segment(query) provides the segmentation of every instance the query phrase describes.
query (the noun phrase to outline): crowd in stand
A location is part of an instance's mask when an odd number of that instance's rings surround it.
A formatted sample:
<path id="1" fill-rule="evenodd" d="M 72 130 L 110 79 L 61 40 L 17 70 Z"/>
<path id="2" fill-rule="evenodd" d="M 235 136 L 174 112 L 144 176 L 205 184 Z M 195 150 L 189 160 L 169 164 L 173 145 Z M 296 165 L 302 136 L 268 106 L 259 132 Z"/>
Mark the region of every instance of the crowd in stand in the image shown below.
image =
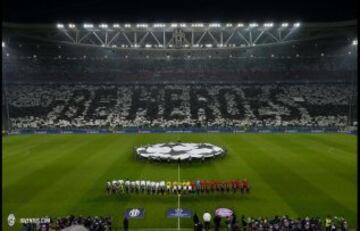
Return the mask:
<path id="1" fill-rule="evenodd" d="M 255 218 L 242 216 L 239 220 L 235 213 L 225 217 L 220 217 L 219 215 L 215 215 L 213 219 L 209 212 L 205 212 L 201 221 L 196 213 L 193 215 L 194 231 L 212 230 L 217 231 L 221 230 L 232 231 L 344 231 L 348 230 L 348 224 L 346 219 L 342 217 L 333 217 L 327 216 L 324 220 L 318 217 L 292 218 L 288 216 L 276 216 L 267 218 L 263 217 Z"/>
<path id="2" fill-rule="evenodd" d="M 65 217 L 51 218 L 49 223 L 31 223 L 23 224 L 23 231 L 57 231 L 62 230 L 68 227 L 79 225 L 84 227 L 90 231 L 107 231 L 112 230 L 112 217 L 95 217 L 87 216 L 89 217 L 79 216 L 71 216 L 73 215 Z"/>
<path id="3" fill-rule="evenodd" d="M 269 128 L 280 127 L 333 127 L 338 128 L 350 124 L 357 125 L 357 104 L 356 89 L 350 84 L 332 84 L 318 83 L 316 84 L 231 84 L 222 85 L 218 84 L 198 85 L 186 84 L 182 85 L 166 84 L 134 85 L 8 85 L 6 92 L 6 101 L 3 100 L 3 109 L 8 111 L 9 121 L 12 129 L 40 128 L 107 128 L 116 129 L 137 127 L 142 128 L 157 127 L 161 128 L 218 127 L 244 128 L 259 127 Z"/>
<path id="4" fill-rule="evenodd" d="M 237 179 L 229 180 L 205 180 L 183 181 L 156 181 L 140 180 L 132 181 L 127 179 L 125 180 L 115 180 L 106 182 L 106 186 L 105 188 L 108 195 L 117 193 L 121 194 L 128 193 L 142 193 L 162 195 L 171 193 L 176 194 L 185 194 L 190 193 L 205 194 L 219 192 L 231 192 L 235 193 L 239 192 L 244 193 L 249 193 L 250 189 L 249 182 L 245 179 L 241 180 Z"/>

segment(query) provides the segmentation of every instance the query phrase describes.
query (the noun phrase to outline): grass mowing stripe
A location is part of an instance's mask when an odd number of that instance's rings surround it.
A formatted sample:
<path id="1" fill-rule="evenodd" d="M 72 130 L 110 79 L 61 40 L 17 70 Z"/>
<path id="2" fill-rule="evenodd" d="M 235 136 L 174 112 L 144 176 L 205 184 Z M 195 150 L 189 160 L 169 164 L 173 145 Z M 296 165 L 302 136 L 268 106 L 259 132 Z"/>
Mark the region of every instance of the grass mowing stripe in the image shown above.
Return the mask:
<path id="1" fill-rule="evenodd" d="M 3 229 L 8 230 L 6 218 L 9 211 L 14 211 L 18 219 L 24 214 L 62 214 L 107 215 L 113 216 L 115 229 L 121 227 L 123 213 L 126 208 L 141 207 L 145 209 L 145 219 L 130 220 L 131 228 L 151 228 L 156 229 L 177 227 L 177 219 L 166 219 L 165 214 L 167 209 L 176 207 L 177 199 L 175 195 L 160 196 L 152 195 L 127 195 L 106 197 L 104 191 L 105 180 L 120 178 L 172 179 L 176 180 L 177 174 L 176 164 L 163 164 L 137 160 L 133 155 L 133 147 L 144 144 L 175 141 L 190 142 L 209 142 L 227 148 L 230 154 L 224 158 L 202 163 L 182 164 L 181 179 L 227 179 L 235 177 L 247 177 L 254 188 L 249 195 L 232 194 L 184 195 L 181 200 L 181 206 L 198 212 L 199 217 L 204 211 L 214 212 L 214 208 L 223 207 L 233 208 L 237 212 L 238 218 L 242 214 L 253 216 L 264 216 L 288 214 L 292 216 L 321 215 L 340 215 L 346 213 L 345 217 L 349 218 L 350 227 L 357 227 L 357 221 L 354 213 L 348 210 L 356 211 L 356 198 L 351 189 L 356 187 L 356 182 L 341 183 L 330 185 L 334 180 L 328 167 L 322 165 L 320 170 L 315 166 L 323 160 L 316 160 L 317 156 L 327 156 L 327 149 L 331 148 L 344 155 L 338 156 L 331 152 L 333 158 L 327 158 L 335 168 L 337 159 L 347 167 L 340 170 L 351 177 L 357 176 L 353 171 L 352 161 L 356 161 L 356 137 L 336 134 L 313 135 L 324 139 L 342 144 L 349 153 L 344 153 L 335 147 L 311 140 L 311 135 L 305 134 L 272 135 L 256 134 L 200 134 L 142 134 L 72 135 L 42 135 L 5 137 L 3 150 L 6 155 L 17 152 L 27 146 L 49 140 L 57 140 L 57 142 L 49 142 L 49 147 L 38 147 L 26 159 L 31 165 L 19 158 L 4 158 L 3 178 L 9 184 L 27 183 L 21 190 L 10 191 L 3 185 Z M 35 190 L 38 181 L 49 182 L 66 165 L 71 167 L 64 178 L 60 178 L 55 184 L 50 183 L 48 189 Z M 53 166 L 32 182 L 24 182 L 25 175 L 29 176 L 48 165 Z M 31 194 L 28 206 L 21 207 L 22 196 L 26 193 Z M 192 219 L 181 220 L 181 228 L 192 227 Z M 333 203 L 335 198 L 350 207 L 347 211 L 337 203 Z M 75 167 L 74 162 L 79 160 L 81 155 L 84 162 Z M 317 145 L 310 148 L 304 154 L 304 146 Z M 325 193 L 336 191 L 332 198 Z M 5 201 L 4 196 L 11 195 L 11 200 Z M 75 193 L 71 198 L 67 195 L 67 191 Z M 67 154 L 71 152 L 78 153 L 79 157 Z M 85 143 L 89 143 L 91 147 L 80 147 Z M 292 143 L 283 137 L 297 140 Z M 307 152 L 316 153 L 316 159 Z M 307 201 L 301 198 L 302 194 L 308 197 Z M 278 147 L 289 145 L 288 150 Z M 14 167 L 8 163 L 17 163 Z M 16 213 L 20 208 L 22 214 Z M 272 136 L 275 142 L 268 138 Z M 59 164 L 53 164 L 57 159 Z M 79 183 L 74 184 L 72 180 Z"/>
<path id="2" fill-rule="evenodd" d="M 352 210 L 335 200 L 326 193 L 321 190 L 319 186 L 314 185 L 313 178 L 308 178 L 304 176 L 300 170 L 293 166 L 288 166 L 280 156 L 279 158 L 279 153 L 275 154 L 275 155 L 268 152 L 268 147 L 266 145 L 265 136 L 253 139 L 250 141 L 254 148 L 262 152 L 266 158 L 256 158 L 256 160 L 259 165 L 259 172 L 267 182 L 272 182 L 272 186 L 293 209 L 301 216 L 305 216 L 309 215 L 314 216 L 320 216 L 324 217 L 329 214 L 333 214 L 336 212 L 336 216 L 343 216 L 348 218 L 351 226 L 356 226 L 356 213 Z M 251 156 L 247 156 L 248 159 L 252 158 Z M 262 142 L 262 145 L 256 145 Z M 316 194 L 316 200 L 314 197 Z"/>
<path id="3" fill-rule="evenodd" d="M 229 155 L 240 158 L 238 160 L 246 165 L 242 168 L 247 168 L 249 173 L 249 177 L 245 176 L 242 177 L 248 178 L 252 186 L 252 190 L 251 195 L 253 197 L 258 195 L 262 197 L 263 202 L 263 206 L 259 206 L 257 209 L 261 210 L 262 207 L 267 207 L 266 202 L 270 197 L 272 203 L 277 202 L 277 208 L 271 208 L 272 212 L 270 213 L 277 216 L 280 212 L 279 208 L 283 211 L 287 211 L 287 214 L 291 216 L 297 216 L 296 211 L 283 200 L 280 194 L 272 188 L 268 181 L 264 181 L 262 176 L 258 172 L 258 168 L 255 162 L 248 162 L 246 158 L 243 157 L 250 154 L 246 152 L 242 152 L 242 148 L 237 145 L 235 146 L 228 145 Z M 248 142 L 241 136 L 237 136 L 236 138 L 237 144 L 240 139 L 242 144 Z M 262 192 L 266 192 L 266 195 L 259 194 Z M 263 188 L 258 187 L 263 183 Z M 232 138 L 227 138 L 228 141 L 232 140 Z M 269 209 L 265 212 L 269 214 Z M 271 214 L 265 215 L 263 216 L 268 216 Z"/>
<path id="4" fill-rule="evenodd" d="M 30 174 L 22 178 L 15 183 L 5 188 L 4 192 L 22 192 L 21 200 L 19 197 L 18 199 L 20 204 L 19 207 L 23 207 L 31 198 L 35 196 L 43 190 L 44 190 L 44 187 L 50 187 L 58 180 L 64 177 L 66 172 L 71 170 L 77 163 L 77 161 L 82 161 L 83 156 L 79 153 L 84 150 L 84 145 L 87 148 L 91 147 L 91 140 L 89 139 L 76 148 L 70 151 L 66 152 L 60 156 L 52 160 Z M 14 197 L 6 197 L 5 200 L 7 202 L 11 201 Z M 51 179 L 48 178 L 49 174 L 53 178 Z M 103 138 L 106 139 L 106 137 Z"/>
<path id="5" fill-rule="evenodd" d="M 317 144 L 310 146 L 311 142 L 304 141 L 302 137 L 298 137 L 297 139 L 293 139 L 283 136 L 281 136 L 274 139 L 274 137 L 268 137 L 266 141 L 271 141 L 271 143 L 276 150 L 284 150 L 290 155 L 296 158 L 296 163 L 305 168 L 308 168 L 320 172 L 319 175 L 327 175 L 330 177 L 336 178 L 338 182 L 344 183 L 353 184 L 353 178 L 355 170 L 355 168 L 349 166 L 343 165 L 337 161 L 337 162 L 332 161 L 332 159 L 327 157 L 328 155 L 317 148 Z M 349 167 L 354 170 L 354 172 L 350 171 L 351 172 L 347 171 Z M 344 170 L 346 169 L 346 175 L 344 177 Z M 308 145 L 303 145 L 305 143 Z M 287 144 L 286 146 L 283 144 Z"/>
<path id="6" fill-rule="evenodd" d="M 31 151 L 27 159 L 18 159 L 15 156 L 14 159 L 17 159 L 16 165 L 13 161 L 7 160 L 3 160 L 3 186 L 3 190 L 11 184 L 17 184 L 18 181 L 34 172 L 55 160 L 61 157 L 68 152 L 80 146 L 85 143 L 77 143 L 73 144 L 73 143 L 69 138 L 64 141 L 60 140 L 61 142 L 55 145 L 49 147 L 47 143 L 44 143 L 42 150 L 39 149 L 39 151 L 35 153 Z M 9 178 L 4 176 L 12 176 Z M 42 138 L 46 140 L 46 137 Z"/>
<path id="7" fill-rule="evenodd" d="M 111 142 L 111 137 L 99 137 L 99 138 L 88 146 L 81 150 L 79 153 L 78 161 L 73 165 L 69 166 L 69 170 L 64 172 L 62 178 L 55 181 L 55 183 L 47 187 L 30 200 L 28 204 L 42 204 L 43 201 L 57 201 L 60 194 L 64 201 L 68 204 L 74 201 L 75 198 L 84 195 L 81 193 L 84 189 L 80 186 L 89 185 L 87 180 L 84 182 L 84 178 L 89 178 L 90 183 L 92 181 L 91 177 L 91 173 L 95 173 L 102 170 L 96 164 L 106 155 L 107 147 Z M 64 190 L 64 188 L 71 188 L 75 190 Z M 48 211 L 52 214 L 56 214 L 55 211 Z M 66 210 L 66 206 L 64 204 L 62 209 Z"/>
<path id="8" fill-rule="evenodd" d="M 293 147 L 306 143 L 308 145 L 302 145 L 301 148 L 303 151 L 303 155 L 308 157 L 303 159 L 309 160 L 320 169 L 327 169 L 327 171 L 331 173 L 328 175 L 334 175 L 342 178 L 343 182 L 350 182 L 352 185 L 356 180 L 356 175 L 354 174 L 356 171 L 356 164 L 353 160 L 353 158 L 347 158 L 346 163 L 342 157 L 345 155 L 334 151 L 330 153 L 327 148 L 322 144 L 318 144 L 317 141 L 311 141 L 309 137 L 303 138 L 294 139 L 290 139 L 285 137 L 285 138 L 289 144 L 294 144 L 289 146 L 289 149 L 293 149 Z M 280 142 L 278 140 L 273 142 Z M 349 171 L 350 168 L 353 171 Z M 345 154 L 346 156 L 350 155 Z"/>

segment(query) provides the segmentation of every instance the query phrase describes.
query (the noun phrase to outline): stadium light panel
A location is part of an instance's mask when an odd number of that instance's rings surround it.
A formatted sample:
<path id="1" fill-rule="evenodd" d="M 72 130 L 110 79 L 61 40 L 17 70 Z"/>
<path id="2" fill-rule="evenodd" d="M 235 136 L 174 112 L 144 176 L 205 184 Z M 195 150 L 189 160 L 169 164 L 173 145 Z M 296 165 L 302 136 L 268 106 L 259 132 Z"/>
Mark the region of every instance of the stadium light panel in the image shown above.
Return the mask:
<path id="1" fill-rule="evenodd" d="M 353 46 L 357 46 L 358 44 L 358 43 L 357 39 L 356 39 L 352 41 L 352 44 Z"/>
<path id="2" fill-rule="evenodd" d="M 113 24 L 113 28 L 120 28 L 120 25 L 118 24 Z"/>
<path id="3" fill-rule="evenodd" d="M 221 26 L 219 23 L 212 23 L 208 25 L 210 26 L 208 27 L 217 28 Z"/>
<path id="4" fill-rule="evenodd" d="M 57 24 L 57 28 L 60 29 L 64 28 L 64 25 L 62 24 Z"/>
<path id="5" fill-rule="evenodd" d="M 100 24 L 99 27 L 104 29 L 109 27 L 108 26 L 107 24 L 106 24 Z"/>
<path id="6" fill-rule="evenodd" d="M 173 28 L 178 27 L 178 24 L 176 23 L 172 23 L 171 26 Z"/>
<path id="7" fill-rule="evenodd" d="M 76 27 L 75 24 L 69 24 L 68 27 L 73 29 L 74 28 Z"/>
<path id="8" fill-rule="evenodd" d="M 238 22 L 237 27 L 244 27 L 244 24 L 243 23 L 239 23 Z"/>
<path id="9" fill-rule="evenodd" d="M 157 28 L 161 28 L 165 27 L 165 24 L 157 23 L 152 25 L 154 26 L 152 27 Z"/>
<path id="10" fill-rule="evenodd" d="M 206 44 L 205 47 L 210 48 L 212 47 L 212 44 Z"/>
<path id="11" fill-rule="evenodd" d="M 296 23 L 294 23 L 294 27 L 296 28 L 300 27 L 301 24 L 298 22 Z"/>
<path id="12" fill-rule="evenodd" d="M 221 44 L 217 44 L 217 47 L 223 47 L 223 44 L 219 43 Z"/>
<path id="13" fill-rule="evenodd" d="M 124 27 L 127 28 L 131 28 L 131 24 L 125 24 Z"/>
<path id="14" fill-rule="evenodd" d="M 2 42 L 2 48 L 6 47 L 5 46 L 5 42 Z"/>
<path id="15" fill-rule="evenodd" d="M 198 48 L 199 46 L 199 44 L 194 44 L 193 47 Z"/>
<path id="16" fill-rule="evenodd" d="M 93 28 L 93 24 L 84 24 L 83 27 L 86 28 Z"/>
<path id="17" fill-rule="evenodd" d="M 283 23 L 282 22 L 281 27 L 285 28 L 289 26 L 289 24 L 287 23 Z"/>
<path id="18" fill-rule="evenodd" d="M 139 28 L 146 28 L 149 26 L 146 24 L 136 24 L 136 27 Z"/>
<path id="19" fill-rule="evenodd" d="M 190 26 L 194 27 L 201 27 L 205 26 L 201 23 L 195 23 Z"/>
<path id="20" fill-rule="evenodd" d="M 264 23 L 264 27 L 266 28 L 270 28 L 273 27 L 273 23 Z"/>
<path id="21" fill-rule="evenodd" d="M 183 27 L 187 27 L 188 26 L 184 23 L 182 23 L 181 22 L 180 27 L 185 28 Z"/>
<path id="22" fill-rule="evenodd" d="M 258 24 L 256 23 L 250 23 L 249 26 L 251 28 L 258 27 Z"/>
<path id="23" fill-rule="evenodd" d="M 151 44 L 145 44 L 146 49 L 147 48 L 151 48 L 152 47 Z"/>
<path id="24" fill-rule="evenodd" d="M 228 23 L 227 22 L 226 27 L 232 27 L 233 25 L 234 24 Z"/>

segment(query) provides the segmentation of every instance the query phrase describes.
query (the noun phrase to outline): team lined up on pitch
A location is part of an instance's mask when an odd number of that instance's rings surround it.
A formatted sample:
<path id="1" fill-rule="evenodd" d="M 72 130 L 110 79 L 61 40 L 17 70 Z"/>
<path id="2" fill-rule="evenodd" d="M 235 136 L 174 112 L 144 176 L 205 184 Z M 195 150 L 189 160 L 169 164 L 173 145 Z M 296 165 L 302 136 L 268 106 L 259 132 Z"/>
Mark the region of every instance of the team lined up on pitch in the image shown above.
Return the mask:
<path id="1" fill-rule="evenodd" d="M 166 194 L 173 193 L 177 194 L 182 193 L 200 193 L 223 192 L 234 192 L 247 193 L 250 191 L 250 187 L 249 183 L 247 179 L 239 180 L 206 180 L 184 181 L 160 181 L 138 180 L 133 181 L 128 179 L 124 180 L 115 180 L 106 182 L 106 192 L 108 195 L 118 193 L 136 193 L 159 194 Z"/>

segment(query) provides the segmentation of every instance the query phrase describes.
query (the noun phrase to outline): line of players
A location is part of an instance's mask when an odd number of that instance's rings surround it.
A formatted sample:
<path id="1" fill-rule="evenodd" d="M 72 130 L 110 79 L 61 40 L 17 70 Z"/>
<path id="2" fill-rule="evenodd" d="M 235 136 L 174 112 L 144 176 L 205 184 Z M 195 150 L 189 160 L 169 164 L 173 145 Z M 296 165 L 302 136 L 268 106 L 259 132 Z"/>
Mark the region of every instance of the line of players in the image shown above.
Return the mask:
<path id="1" fill-rule="evenodd" d="M 172 193 L 176 194 L 197 193 L 225 192 L 232 192 L 249 193 L 250 189 L 250 186 L 247 179 L 239 180 L 206 180 L 184 181 L 152 181 L 138 180 L 132 181 L 128 179 L 124 180 L 118 180 L 108 181 L 106 184 L 106 192 L 109 196 L 110 194 L 123 193 L 136 193 L 159 194 L 168 194 Z"/>

